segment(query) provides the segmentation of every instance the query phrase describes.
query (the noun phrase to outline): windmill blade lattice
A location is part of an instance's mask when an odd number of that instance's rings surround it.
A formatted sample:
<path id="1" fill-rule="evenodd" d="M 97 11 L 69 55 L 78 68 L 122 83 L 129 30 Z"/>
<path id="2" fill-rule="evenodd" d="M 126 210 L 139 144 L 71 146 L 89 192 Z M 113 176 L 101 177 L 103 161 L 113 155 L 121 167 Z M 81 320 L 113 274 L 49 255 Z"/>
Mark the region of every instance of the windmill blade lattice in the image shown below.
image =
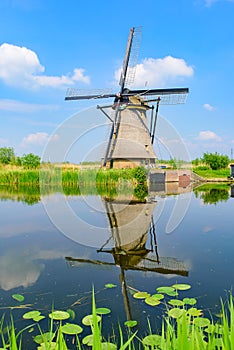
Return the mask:
<path id="1" fill-rule="evenodd" d="M 128 65 L 126 75 L 124 86 L 126 87 L 131 85 L 134 82 L 136 70 L 140 49 L 142 27 L 135 27 L 134 30 L 131 45 L 130 56 L 128 61 Z M 122 86 L 123 82 L 123 72 L 122 70 L 119 85 Z M 125 62 L 124 61 L 123 68 L 125 64 Z"/>

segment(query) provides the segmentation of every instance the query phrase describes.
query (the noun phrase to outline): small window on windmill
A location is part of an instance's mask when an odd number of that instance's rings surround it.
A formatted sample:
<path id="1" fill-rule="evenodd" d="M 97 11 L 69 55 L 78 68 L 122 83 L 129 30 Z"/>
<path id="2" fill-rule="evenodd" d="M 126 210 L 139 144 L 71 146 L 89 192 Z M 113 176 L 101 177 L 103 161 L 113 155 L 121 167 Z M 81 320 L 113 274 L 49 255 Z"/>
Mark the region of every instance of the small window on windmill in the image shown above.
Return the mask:
<path id="1" fill-rule="evenodd" d="M 146 152 L 147 151 L 149 151 L 149 145 L 145 145 Z"/>

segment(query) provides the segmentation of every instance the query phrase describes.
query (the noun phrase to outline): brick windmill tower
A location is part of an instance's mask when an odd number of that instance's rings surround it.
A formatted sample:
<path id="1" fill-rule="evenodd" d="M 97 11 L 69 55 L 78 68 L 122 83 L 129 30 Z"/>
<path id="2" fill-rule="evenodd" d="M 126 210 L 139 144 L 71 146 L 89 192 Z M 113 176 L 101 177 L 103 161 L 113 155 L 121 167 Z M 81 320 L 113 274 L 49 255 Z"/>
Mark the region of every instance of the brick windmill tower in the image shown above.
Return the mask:
<path id="1" fill-rule="evenodd" d="M 185 88 L 153 89 L 130 90 L 128 87 L 134 80 L 135 72 L 139 50 L 141 27 L 132 27 L 130 31 L 119 84 L 121 89 L 116 93 L 107 93 L 101 92 L 84 95 L 79 94 L 79 91 L 75 89 L 68 89 L 65 100 L 98 99 L 103 99 L 110 98 L 114 99 L 113 104 L 106 106 L 97 106 L 107 117 L 111 123 L 111 128 L 103 162 L 103 166 L 109 168 L 126 168 L 154 164 L 156 159 L 156 155 L 153 147 L 159 104 L 173 104 L 184 103 L 189 90 Z M 150 111 L 150 121 L 147 120 L 147 112 Z M 112 112 L 108 113 L 111 107 Z"/>

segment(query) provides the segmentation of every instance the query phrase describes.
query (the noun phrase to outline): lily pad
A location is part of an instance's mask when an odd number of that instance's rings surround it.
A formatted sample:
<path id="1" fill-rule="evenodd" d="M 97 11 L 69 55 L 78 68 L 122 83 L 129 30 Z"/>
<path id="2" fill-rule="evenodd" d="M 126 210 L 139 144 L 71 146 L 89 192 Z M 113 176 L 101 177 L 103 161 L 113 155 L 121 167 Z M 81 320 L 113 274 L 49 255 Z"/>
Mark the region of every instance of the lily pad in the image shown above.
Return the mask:
<path id="1" fill-rule="evenodd" d="M 164 298 L 164 295 L 159 293 L 157 293 L 150 296 L 156 299 L 160 300 Z"/>
<path id="2" fill-rule="evenodd" d="M 201 315 L 202 315 L 202 310 L 200 310 L 196 308 L 191 308 L 187 310 L 187 314 L 191 315 L 189 316 L 197 317 Z"/>
<path id="3" fill-rule="evenodd" d="M 33 319 L 33 318 L 41 315 L 41 312 L 36 310 L 32 310 L 34 311 L 30 311 L 24 314 L 23 317 L 25 319 Z"/>
<path id="4" fill-rule="evenodd" d="M 184 304 L 191 305 L 191 306 L 196 304 L 196 302 L 197 302 L 195 298 L 184 298 L 183 300 Z"/>
<path id="5" fill-rule="evenodd" d="M 37 316 L 36 315 L 33 319 L 33 321 L 38 322 L 45 318 L 45 316 L 41 315 Z"/>
<path id="6" fill-rule="evenodd" d="M 184 306 L 184 302 L 178 299 L 172 299 L 167 303 L 173 306 Z"/>
<path id="7" fill-rule="evenodd" d="M 76 319 L 75 318 L 75 311 L 71 309 L 67 309 L 66 312 L 69 313 L 71 321 L 72 320 Z"/>
<path id="8" fill-rule="evenodd" d="M 133 297 L 137 299 L 144 299 L 150 297 L 150 294 L 146 292 L 138 292 L 134 294 Z"/>
<path id="9" fill-rule="evenodd" d="M 89 315 L 85 316 L 82 320 L 82 323 L 87 326 L 91 326 L 93 323 L 93 315 Z M 97 315 L 96 318 L 97 316 L 97 321 L 100 322 L 101 318 L 101 316 Z"/>
<path id="10" fill-rule="evenodd" d="M 104 285 L 106 286 L 104 287 L 111 289 L 111 288 L 115 288 L 117 286 L 114 284 L 109 283 Z"/>
<path id="11" fill-rule="evenodd" d="M 184 310 L 177 308 L 172 308 L 174 309 L 170 309 L 168 312 L 168 315 L 171 317 L 176 319 L 181 317 L 183 315 L 184 311 Z"/>
<path id="12" fill-rule="evenodd" d="M 187 290 L 191 288 L 191 285 L 187 284 L 173 284 L 175 285 L 171 286 L 177 290 Z"/>
<path id="13" fill-rule="evenodd" d="M 23 299 L 25 299 L 23 295 L 19 294 L 13 294 L 12 297 L 14 299 L 17 301 L 21 302 L 25 300 Z"/>
<path id="14" fill-rule="evenodd" d="M 206 327 L 210 324 L 210 320 L 208 318 L 198 317 L 193 320 L 194 325 L 198 326 L 199 327 Z"/>
<path id="15" fill-rule="evenodd" d="M 36 343 L 39 344 L 40 344 L 52 341 L 54 337 L 54 333 L 48 332 L 44 332 L 46 333 L 40 334 L 38 335 L 33 338 Z"/>
<path id="16" fill-rule="evenodd" d="M 142 340 L 143 344 L 143 345 L 148 346 L 159 346 L 161 344 L 162 338 L 160 335 L 152 334 L 147 336 Z"/>
<path id="17" fill-rule="evenodd" d="M 65 334 L 71 335 L 80 334 L 83 330 L 83 328 L 76 324 L 67 323 L 61 327 L 62 332 Z"/>
<path id="18" fill-rule="evenodd" d="M 69 318 L 70 317 L 69 313 L 64 311 L 58 310 L 56 311 L 54 311 L 51 313 L 49 315 L 50 318 L 56 320 L 64 320 Z"/>
<path id="19" fill-rule="evenodd" d="M 178 294 L 175 289 L 175 288 L 168 286 L 162 286 L 164 287 L 159 287 L 157 288 L 157 292 L 160 293 L 167 294 L 169 296 L 177 296 Z"/>
<path id="20" fill-rule="evenodd" d="M 156 306 L 160 304 L 161 303 L 159 299 L 158 301 L 158 299 L 151 296 L 145 299 L 145 303 L 151 306 Z"/>
<path id="21" fill-rule="evenodd" d="M 86 336 L 82 339 L 82 343 L 85 345 L 92 346 L 93 344 L 93 334 L 91 334 Z"/>
<path id="22" fill-rule="evenodd" d="M 96 311 L 97 314 L 104 314 L 102 315 L 107 314 L 111 313 L 111 310 L 108 308 L 97 308 Z"/>
<path id="23" fill-rule="evenodd" d="M 131 328 L 137 325 L 137 321 L 135 320 L 127 320 L 129 321 L 125 321 L 124 324 L 126 326 L 130 328 Z"/>

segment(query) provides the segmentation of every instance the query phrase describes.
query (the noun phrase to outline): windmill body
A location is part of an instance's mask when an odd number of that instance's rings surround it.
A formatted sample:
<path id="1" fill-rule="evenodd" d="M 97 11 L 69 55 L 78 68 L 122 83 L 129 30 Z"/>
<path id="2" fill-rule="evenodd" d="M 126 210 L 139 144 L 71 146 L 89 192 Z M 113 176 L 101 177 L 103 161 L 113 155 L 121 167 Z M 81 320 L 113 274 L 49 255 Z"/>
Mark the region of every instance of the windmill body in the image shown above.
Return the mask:
<path id="1" fill-rule="evenodd" d="M 126 105 L 124 110 L 118 112 L 118 116 L 116 121 L 114 124 L 113 132 L 110 136 L 110 144 L 106 151 L 105 162 L 105 166 L 112 168 L 124 168 L 129 167 L 142 166 L 155 163 L 156 155 L 151 141 L 146 114 L 148 107 L 141 105 L 138 100 L 139 106 L 130 102 Z"/>
<path id="2" fill-rule="evenodd" d="M 104 157 L 102 162 L 104 167 L 115 168 L 125 168 L 155 164 L 156 156 L 153 146 L 159 104 L 175 104 L 184 102 L 188 92 L 188 88 L 153 89 L 131 90 L 125 87 L 134 81 L 134 77 L 139 49 L 140 28 L 133 27 L 130 30 L 120 81 L 120 90 L 117 94 L 100 92 L 83 95 L 79 94 L 79 90 L 69 88 L 65 100 L 97 99 L 112 98 L 115 102 L 110 106 L 97 106 L 107 117 L 111 122 L 111 129 Z M 151 114 L 150 121 L 147 120 L 147 113 L 151 109 Z M 112 106 L 112 113 L 108 114 L 107 109 L 109 110 Z"/>

